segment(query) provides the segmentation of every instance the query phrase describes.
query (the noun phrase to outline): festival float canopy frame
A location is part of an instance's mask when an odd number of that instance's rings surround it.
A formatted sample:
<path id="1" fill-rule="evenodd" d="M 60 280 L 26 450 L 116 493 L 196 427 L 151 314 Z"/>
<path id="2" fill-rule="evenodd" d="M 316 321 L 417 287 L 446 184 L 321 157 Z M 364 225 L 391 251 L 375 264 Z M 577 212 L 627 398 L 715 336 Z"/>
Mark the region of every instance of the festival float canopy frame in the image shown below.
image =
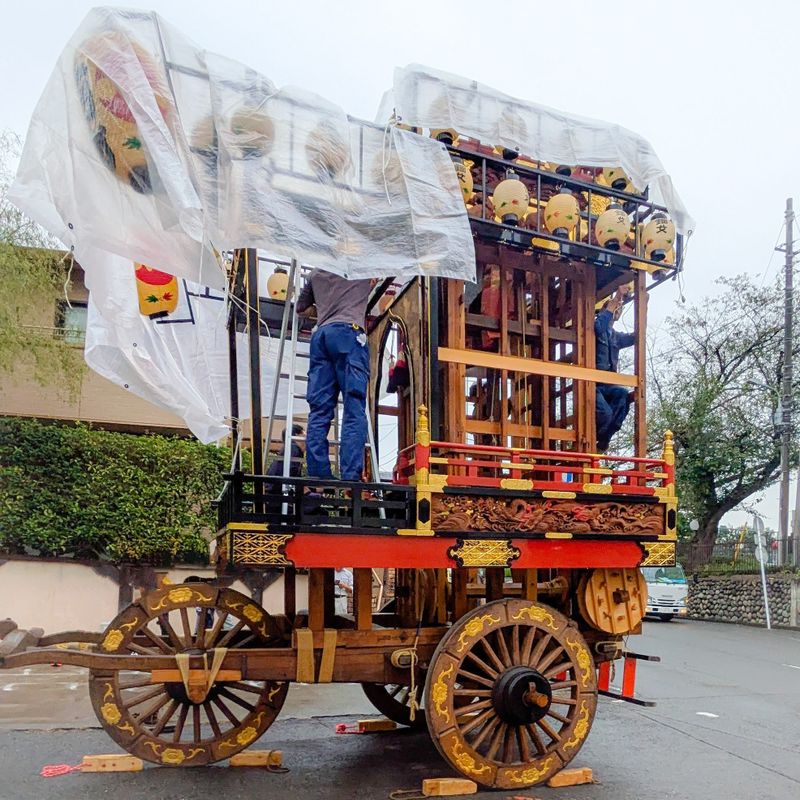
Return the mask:
<path id="1" fill-rule="evenodd" d="M 245 65 L 197 47 L 155 13 L 99 7 L 88 14 L 61 55 L 33 115 L 10 200 L 68 247 L 84 268 L 90 293 L 85 353 L 88 366 L 121 387 L 179 416 L 202 442 L 214 441 L 229 433 L 226 266 L 222 254 L 235 248 L 255 248 L 272 258 L 291 259 L 350 278 L 391 277 L 403 283 L 417 274 L 475 281 L 474 239 L 451 157 L 443 143 L 396 126 L 398 121 L 425 129 L 449 128 L 486 144 L 515 148 L 535 159 L 561 164 L 624 168 L 634 185 L 668 208 L 680 232 L 689 233 L 694 225 L 648 141 L 618 126 L 585 119 L 512 98 L 474 81 L 415 65 L 395 70 L 393 93 L 386 93 L 375 124 L 356 119 L 321 97 L 293 87 L 281 88 Z M 144 264 L 180 278 L 176 313 L 156 321 L 140 314 L 133 265 Z M 262 391 L 269 395 L 277 370 L 275 341 L 262 346 Z M 250 414 L 246 404 L 239 410 L 242 420 Z"/>

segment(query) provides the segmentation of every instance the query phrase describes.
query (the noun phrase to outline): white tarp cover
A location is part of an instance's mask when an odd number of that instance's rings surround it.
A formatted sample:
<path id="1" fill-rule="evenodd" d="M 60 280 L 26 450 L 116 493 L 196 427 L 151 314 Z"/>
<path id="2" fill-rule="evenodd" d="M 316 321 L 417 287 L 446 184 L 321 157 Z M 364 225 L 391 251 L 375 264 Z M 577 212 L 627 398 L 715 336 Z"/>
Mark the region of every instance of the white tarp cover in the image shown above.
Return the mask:
<path id="1" fill-rule="evenodd" d="M 694 229 L 694 221 L 685 208 L 667 173 L 649 142 L 639 135 L 618 125 L 582 117 L 512 97 L 472 80 L 417 64 L 412 64 L 394 71 L 393 91 L 384 96 L 377 119 L 380 124 L 392 117 L 393 109 L 404 124 L 432 129 L 453 128 L 462 135 L 496 145 L 515 148 L 537 160 L 559 164 L 604 167 L 622 166 L 636 188 L 640 190 L 649 187 L 651 200 L 667 207 L 679 232 L 686 234 Z"/>
<path id="2" fill-rule="evenodd" d="M 140 315 L 132 261 L 91 250 L 86 256 L 86 284 L 90 291 L 85 351 L 86 361 L 93 370 L 127 390 L 182 418 L 197 438 L 208 444 L 229 434 L 228 420 L 230 402 L 226 297 L 223 293 L 185 280 L 179 281 L 177 310 L 162 319 L 151 319 Z M 278 339 L 261 336 L 261 388 L 264 403 L 269 403 L 277 370 Z M 239 419 L 249 418 L 249 355 L 245 334 L 238 334 Z M 295 417 L 306 417 L 309 408 L 303 399 L 295 398 L 293 412 Z M 278 396 L 276 414 L 285 416 L 288 393 L 282 390 Z M 307 358 L 297 358 L 296 371 L 301 378 L 307 374 Z M 298 352 L 307 352 L 307 344 L 299 343 Z M 288 371 L 288 346 L 283 371 Z"/>
<path id="3" fill-rule="evenodd" d="M 225 280 L 212 252 L 240 247 L 261 248 L 351 278 L 433 275 L 475 280 L 474 248 L 468 220 L 450 158 L 440 143 L 402 131 L 355 119 L 319 96 L 294 88 L 280 88 L 247 66 L 196 47 L 155 13 L 98 7 L 89 13 L 63 52 L 35 110 L 10 199 L 84 259 L 81 248 L 92 247 L 210 286 L 222 287 Z"/>

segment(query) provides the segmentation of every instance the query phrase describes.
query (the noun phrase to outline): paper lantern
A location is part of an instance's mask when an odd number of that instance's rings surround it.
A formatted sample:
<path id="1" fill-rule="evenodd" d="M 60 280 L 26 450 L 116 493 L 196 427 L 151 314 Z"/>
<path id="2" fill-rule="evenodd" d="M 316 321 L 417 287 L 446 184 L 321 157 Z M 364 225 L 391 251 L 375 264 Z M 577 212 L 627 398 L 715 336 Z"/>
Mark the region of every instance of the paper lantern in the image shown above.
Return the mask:
<path id="1" fill-rule="evenodd" d="M 267 280 L 267 292 L 270 299 L 282 301 L 286 301 L 289 282 L 289 278 L 286 270 L 279 267 L 277 267 Z"/>
<path id="2" fill-rule="evenodd" d="M 348 145 L 339 131 L 330 121 L 324 121 L 319 124 L 310 135 L 305 149 L 309 163 L 315 173 L 320 179 L 328 181 L 335 179 L 350 165 L 350 154 Z"/>
<path id="3" fill-rule="evenodd" d="M 597 218 L 595 225 L 595 236 L 599 245 L 608 249 L 616 251 L 620 249 L 621 245 L 626 239 L 631 228 L 630 220 L 620 205 L 613 204 Z"/>
<path id="4" fill-rule="evenodd" d="M 668 251 L 672 248 L 675 238 L 675 225 L 664 212 L 656 212 L 644 227 L 642 233 L 642 240 L 645 257 L 656 262 L 665 261 Z"/>
<path id="5" fill-rule="evenodd" d="M 136 262 L 134 265 L 140 314 L 153 319 L 164 317 L 173 312 L 177 307 L 179 292 L 177 278 L 172 275 Z"/>
<path id="6" fill-rule="evenodd" d="M 603 168 L 601 175 L 605 184 L 618 191 L 624 191 L 630 186 L 630 179 L 621 167 L 614 167 L 612 168 Z"/>
<path id="7" fill-rule="evenodd" d="M 162 116 L 167 120 L 173 107 L 165 76 L 162 70 L 142 47 L 121 34 L 110 32 L 85 42 L 80 46 L 74 74 L 83 111 L 92 132 L 92 139 L 103 161 L 115 175 L 139 193 L 149 193 L 152 189 L 152 182 L 144 144 L 133 113 L 125 98 L 124 90 L 114 79 L 124 77 L 129 70 L 143 73 Z M 131 59 L 137 63 L 129 67 Z"/>
<path id="8" fill-rule="evenodd" d="M 456 146 L 458 141 L 458 134 L 453 128 L 448 128 L 444 129 L 432 129 L 430 136 L 448 146 Z"/>
<path id="9" fill-rule="evenodd" d="M 546 228 L 553 234 L 562 238 L 568 238 L 570 233 L 574 230 L 578 222 L 580 213 L 578 202 L 569 189 L 565 188 L 558 193 L 552 196 L 545 205 L 544 218 Z"/>
<path id="10" fill-rule="evenodd" d="M 492 196 L 492 200 L 495 212 L 504 224 L 517 225 L 527 212 L 530 199 L 528 189 L 513 170 L 507 170 L 506 178 L 497 185 Z"/>
<path id="11" fill-rule="evenodd" d="M 461 189 L 465 204 L 469 204 L 473 196 L 474 183 L 472 174 L 470 169 L 472 162 L 465 162 L 459 158 L 453 158 L 453 162 Z"/>
<path id="12" fill-rule="evenodd" d="M 252 108 L 241 108 L 232 115 L 230 122 L 230 128 L 231 140 L 229 148 L 235 155 L 241 158 L 258 158 L 268 155 L 273 146 L 275 137 L 275 127 L 271 118 L 260 110 Z"/>

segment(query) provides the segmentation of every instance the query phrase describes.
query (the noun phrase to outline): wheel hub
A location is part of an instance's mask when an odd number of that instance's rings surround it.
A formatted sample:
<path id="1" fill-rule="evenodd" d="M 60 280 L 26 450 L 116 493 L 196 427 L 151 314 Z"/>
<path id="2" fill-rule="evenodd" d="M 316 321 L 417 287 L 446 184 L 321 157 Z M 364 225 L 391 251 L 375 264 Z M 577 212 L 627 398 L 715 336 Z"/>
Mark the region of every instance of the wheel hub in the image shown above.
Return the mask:
<path id="1" fill-rule="evenodd" d="M 541 673 L 529 667 L 516 666 L 507 670 L 499 676 L 492 690 L 492 703 L 499 717 L 505 722 L 512 725 L 521 725 L 533 723 L 544 717 L 551 705 L 552 693 L 549 682 Z"/>

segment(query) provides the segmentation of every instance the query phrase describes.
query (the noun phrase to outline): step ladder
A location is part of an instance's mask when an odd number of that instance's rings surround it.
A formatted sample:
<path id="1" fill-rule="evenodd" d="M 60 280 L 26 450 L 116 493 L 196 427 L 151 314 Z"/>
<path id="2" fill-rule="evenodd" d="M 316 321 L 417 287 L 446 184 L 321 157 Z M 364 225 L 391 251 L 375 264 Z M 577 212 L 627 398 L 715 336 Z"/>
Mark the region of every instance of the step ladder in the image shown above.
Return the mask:
<path id="1" fill-rule="evenodd" d="M 275 378 L 273 383 L 266 436 L 267 448 L 282 441 L 273 437 L 273 424 L 276 419 L 285 421 L 282 477 L 290 477 L 292 457 L 292 442 L 305 440 L 304 436 L 293 435 L 295 400 L 306 400 L 308 375 L 298 375 L 297 358 L 310 359 L 309 353 L 299 352 L 300 334 L 300 316 L 296 311 L 295 297 L 299 296 L 302 280 L 312 271 L 308 268 L 301 267 L 294 258 L 290 266 L 286 298 L 281 323 Z M 367 420 L 367 446 L 374 481 L 379 483 L 380 477 L 374 432 L 371 422 L 369 394 L 365 409 Z M 339 425 L 343 401 L 339 398 L 333 420 L 334 438 L 329 440 L 329 445 L 334 447 L 338 457 L 341 447 Z M 276 415 L 281 386 L 285 380 L 287 388 L 285 415 Z M 298 384 L 303 385 L 305 390 L 298 393 Z M 287 340 L 289 345 L 287 354 L 286 349 Z"/>

